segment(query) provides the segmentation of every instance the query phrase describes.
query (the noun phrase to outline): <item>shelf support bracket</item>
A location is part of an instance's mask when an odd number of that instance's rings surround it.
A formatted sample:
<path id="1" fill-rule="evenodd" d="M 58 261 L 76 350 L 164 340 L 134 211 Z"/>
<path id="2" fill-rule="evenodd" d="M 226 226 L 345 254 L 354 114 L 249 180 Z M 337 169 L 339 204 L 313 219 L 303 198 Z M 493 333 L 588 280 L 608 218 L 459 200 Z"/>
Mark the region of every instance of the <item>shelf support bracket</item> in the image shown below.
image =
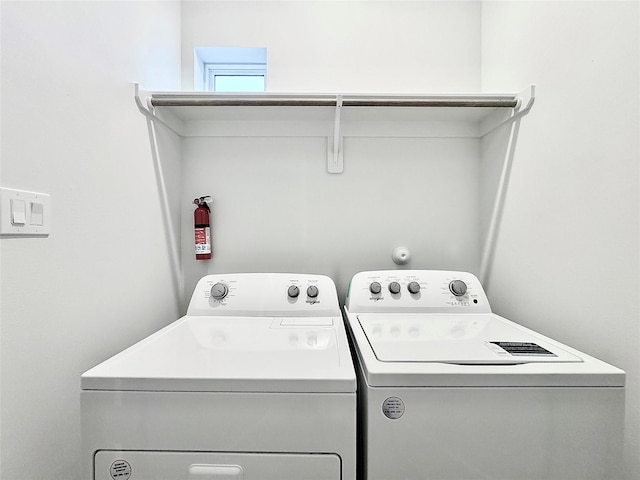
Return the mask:
<path id="1" fill-rule="evenodd" d="M 148 119 L 154 122 L 158 122 L 166 127 L 171 131 L 177 135 L 182 136 L 182 129 L 175 125 L 172 125 L 155 114 L 154 109 L 150 102 L 150 93 L 142 88 L 140 84 L 136 83 L 134 85 L 134 96 L 136 104 L 140 112 Z"/>
<path id="2" fill-rule="evenodd" d="M 343 163 L 343 137 L 341 134 L 341 112 L 343 101 L 342 95 L 337 95 L 336 100 L 336 107 L 334 121 L 333 141 L 328 141 L 328 152 L 327 169 L 329 173 L 342 173 L 344 168 Z"/>
<path id="3" fill-rule="evenodd" d="M 491 131 L 503 125 L 509 125 L 510 129 L 507 148 L 501 171 L 487 234 L 485 238 L 481 259 L 480 272 L 480 280 L 486 289 L 490 282 L 490 272 L 492 265 L 498 235 L 500 228 L 503 210 L 511 172 L 520 125 L 520 119 L 529 113 L 535 101 L 536 96 L 535 85 L 531 85 L 529 88 L 520 92 L 518 104 L 513 114 L 508 118 L 496 125 L 492 127 Z"/>
<path id="4" fill-rule="evenodd" d="M 536 86 L 531 84 L 528 88 L 520 92 L 517 97 L 517 105 L 507 117 L 495 121 L 490 118 L 482 124 L 480 137 L 482 137 L 504 125 L 511 124 L 529 113 L 536 99 Z"/>

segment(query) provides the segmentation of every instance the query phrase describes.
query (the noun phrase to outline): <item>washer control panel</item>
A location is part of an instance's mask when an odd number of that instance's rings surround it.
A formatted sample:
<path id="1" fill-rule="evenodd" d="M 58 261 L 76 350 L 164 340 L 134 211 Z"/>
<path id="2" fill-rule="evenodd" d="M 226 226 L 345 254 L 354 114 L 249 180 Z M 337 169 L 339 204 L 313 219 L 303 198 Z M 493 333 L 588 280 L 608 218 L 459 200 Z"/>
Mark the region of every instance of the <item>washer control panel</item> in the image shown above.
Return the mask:
<path id="1" fill-rule="evenodd" d="M 269 273 L 241 273 L 239 274 L 222 274 L 208 275 L 199 280 L 195 288 L 186 315 L 265 316 L 341 316 L 335 284 L 329 277 L 321 275 Z"/>
<path id="2" fill-rule="evenodd" d="M 356 312 L 399 312 L 403 311 L 417 313 L 427 312 L 442 313 L 458 313 L 464 311 L 471 313 L 492 313 L 484 291 L 476 276 L 467 272 L 432 270 L 390 270 L 361 272 L 352 277 L 347 295 L 346 306 L 349 311 Z"/>

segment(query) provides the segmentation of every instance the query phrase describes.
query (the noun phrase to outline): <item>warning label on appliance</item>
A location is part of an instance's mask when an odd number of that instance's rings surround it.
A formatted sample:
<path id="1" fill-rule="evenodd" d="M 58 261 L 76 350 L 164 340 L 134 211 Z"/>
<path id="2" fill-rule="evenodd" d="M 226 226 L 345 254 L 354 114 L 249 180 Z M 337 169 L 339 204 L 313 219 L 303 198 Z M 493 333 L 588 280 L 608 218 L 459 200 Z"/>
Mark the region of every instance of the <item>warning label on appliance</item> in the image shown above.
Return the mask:
<path id="1" fill-rule="evenodd" d="M 110 474 L 113 480 L 128 480 L 131 476 L 131 467 L 129 463 L 124 460 L 115 460 L 111 465 L 110 470 Z"/>
<path id="2" fill-rule="evenodd" d="M 531 342 L 489 342 L 492 344 L 496 345 L 510 354 L 514 356 L 556 356 L 555 354 L 536 344 Z"/>
<path id="3" fill-rule="evenodd" d="M 382 408 L 383 413 L 387 418 L 394 419 L 399 419 L 403 415 L 405 411 L 405 407 L 404 403 L 400 398 L 396 397 L 389 397 L 383 401 Z"/>

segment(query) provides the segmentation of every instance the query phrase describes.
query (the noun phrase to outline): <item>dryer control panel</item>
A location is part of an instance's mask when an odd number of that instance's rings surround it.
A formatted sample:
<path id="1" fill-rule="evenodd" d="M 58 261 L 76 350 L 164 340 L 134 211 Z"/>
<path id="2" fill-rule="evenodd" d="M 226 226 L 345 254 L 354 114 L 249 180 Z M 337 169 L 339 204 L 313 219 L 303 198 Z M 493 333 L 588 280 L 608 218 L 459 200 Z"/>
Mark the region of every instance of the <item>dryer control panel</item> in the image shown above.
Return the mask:
<path id="1" fill-rule="evenodd" d="M 235 316 L 332 317 L 341 317 L 335 284 L 332 279 L 323 275 L 275 273 L 238 273 L 208 275 L 200 279 L 194 290 L 186 315 L 200 315 L 213 316 L 218 315 Z"/>
<path id="2" fill-rule="evenodd" d="M 480 282 L 475 275 L 467 272 L 432 270 L 389 270 L 387 271 L 371 271 L 358 273 L 351 280 L 347 294 L 346 307 L 350 312 L 381 312 L 434 313 L 491 313 L 490 305 Z"/>

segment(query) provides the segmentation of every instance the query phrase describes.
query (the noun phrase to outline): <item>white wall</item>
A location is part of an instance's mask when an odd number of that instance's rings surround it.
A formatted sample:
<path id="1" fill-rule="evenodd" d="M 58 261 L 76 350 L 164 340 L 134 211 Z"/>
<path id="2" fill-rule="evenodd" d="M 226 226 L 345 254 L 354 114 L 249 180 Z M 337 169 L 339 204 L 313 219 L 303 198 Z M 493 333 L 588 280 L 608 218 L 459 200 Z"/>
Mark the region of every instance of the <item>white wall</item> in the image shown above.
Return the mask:
<path id="1" fill-rule="evenodd" d="M 489 293 L 494 310 L 622 368 L 627 372 L 626 464 L 607 478 L 639 478 L 640 380 L 639 187 L 640 11 L 638 2 L 495 2 L 482 2 L 482 88 L 491 90 L 516 89 L 527 83 L 537 83 L 538 97 L 530 115 L 522 120 L 505 208 L 489 285 Z M 486 155 L 495 154 L 494 138 L 487 138 L 482 147 Z"/>
<path id="2" fill-rule="evenodd" d="M 267 47 L 267 90 L 274 92 L 319 92 L 352 93 L 371 92 L 378 93 L 475 91 L 479 86 L 479 16 L 480 2 L 414 1 L 198 1 L 183 0 L 182 12 L 182 85 L 184 90 L 193 90 L 193 46 Z"/>
<path id="3" fill-rule="evenodd" d="M 477 212 L 474 207 L 478 194 L 478 139 L 369 139 L 355 138 L 345 141 L 345 172 L 335 176 L 326 172 L 326 148 L 323 138 L 297 138 L 192 138 L 184 141 L 185 182 L 184 191 L 192 197 L 210 193 L 214 196 L 212 227 L 214 258 L 208 262 L 196 261 L 192 248 L 183 248 L 186 292 L 192 291 L 196 281 L 205 273 L 240 271 L 296 271 L 327 274 L 335 280 L 343 299 L 350 279 L 357 271 L 398 267 L 390 260 L 394 247 L 405 245 L 412 251 L 411 267 L 476 270 L 478 254 Z M 193 208 L 187 205 L 183 212 L 183 245 L 193 244 Z"/>
<path id="4" fill-rule="evenodd" d="M 178 311 L 178 298 L 166 240 L 166 230 L 146 123 L 134 104 L 132 82 L 137 81 L 152 89 L 179 89 L 180 2 L 19 2 L 3 1 L 1 5 L 2 54 L 1 91 L 2 146 L 2 186 L 51 193 L 53 210 L 52 234 L 47 238 L 2 238 L 1 243 L 1 369 L 2 480 L 80 479 L 79 378 L 83 371 L 176 318 Z M 165 156 L 160 159 L 167 176 L 172 204 L 178 206 L 179 165 L 170 158 L 180 152 L 178 140 L 165 135 L 160 138 Z"/>
<path id="5" fill-rule="evenodd" d="M 214 199 L 213 236 L 214 260 L 196 263 L 192 249 L 184 247 L 185 292 L 189 292 L 200 277 L 208 272 L 241 271 L 302 271 L 328 274 L 336 281 L 342 299 L 351 276 L 359 270 L 397 267 L 390 258 L 394 248 L 405 244 L 413 253 L 412 268 L 453 268 L 475 271 L 478 267 L 479 241 L 477 210 L 479 139 L 451 139 L 425 132 L 426 138 L 344 138 L 345 172 L 337 176 L 326 173 L 327 146 L 324 138 L 293 136 L 289 137 L 271 138 L 196 137 L 183 139 L 184 195 L 189 198 L 211 193 Z M 479 2 L 327 2 L 321 1 L 211 2 L 184 1 L 182 12 L 182 55 L 183 89 L 192 89 L 193 48 L 199 46 L 254 46 L 267 48 L 268 90 L 289 92 L 386 93 L 477 91 L 479 87 L 480 7 Z M 183 204 L 182 244 L 193 244 L 192 205 Z"/>

